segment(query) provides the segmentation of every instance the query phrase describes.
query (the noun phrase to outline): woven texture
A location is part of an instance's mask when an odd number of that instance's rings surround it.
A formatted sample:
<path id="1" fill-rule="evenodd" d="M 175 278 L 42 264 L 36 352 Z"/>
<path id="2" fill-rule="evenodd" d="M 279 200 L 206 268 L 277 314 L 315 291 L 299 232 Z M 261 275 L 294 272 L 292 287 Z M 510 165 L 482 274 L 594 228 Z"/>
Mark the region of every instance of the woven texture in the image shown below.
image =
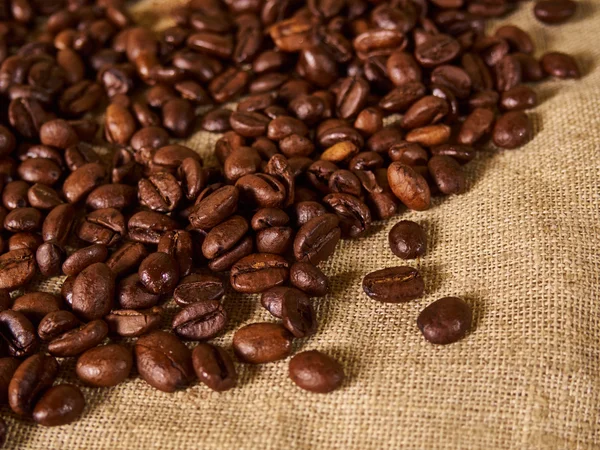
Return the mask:
<path id="1" fill-rule="evenodd" d="M 220 395 L 197 383 L 186 390 L 169 395 L 152 389 L 136 376 L 113 389 L 83 389 L 88 403 L 83 418 L 71 426 L 44 428 L 19 419 L 4 406 L 1 411 L 10 426 L 7 448 L 32 449 L 360 449 L 600 449 L 600 182 L 600 21 L 597 14 L 600 3 L 580 2 L 576 16 L 562 27 L 545 27 L 533 19 L 531 3 L 521 3 L 518 11 L 505 20 L 532 32 L 538 56 L 549 49 L 573 53 L 585 74 L 581 81 L 547 81 L 535 86 L 542 104 L 530 113 L 534 121 L 535 139 L 516 151 L 483 150 L 467 167 L 470 189 L 462 196 L 435 200 L 433 209 L 422 213 L 403 212 L 401 217 L 422 223 L 428 232 L 429 249 L 425 257 L 409 263 L 419 268 L 426 282 L 426 296 L 406 304 L 386 305 L 370 300 L 361 290 L 361 278 L 368 272 L 385 267 L 405 264 L 390 252 L 386 235 L 398 218 L 376 225 L 372 234 L 357 241 L 343 241 L 323 269 L 332 278 L 333 294 L 317 301 L 319 333 L 310 339 L 296 342 L 296 350 L 320 349 L 341 361 L 348 375 L 343 388 L 328 395 L 309 394 L 294 386 L 287 376 L 288 360 L 258 367 L 238 365 L 239 387 Z M 415 325 L 418 313 L 432 301 L 448 295 L 464 297 L 474 308 L 474 330 L 462 341 L 444 348 L 426 343 Z M 254 297 L 228 294 L 223 302 L 232 319 L 225 335 L 215 340 L 230 351 L 233 331 L 246 323 L 273 320 Z M 145 1 L 134 6 L 134 14 L 146 24 L 155 23 L 174 2 Z M 209 155 L 218 136 L 199 133 L 188 142 L 204 156 Z M 62 361 L 70 370 L 67 381 L 79 384 L 73 373 L 74 360 Z M 57 290 L 56 279 L 43 287 Z"/>

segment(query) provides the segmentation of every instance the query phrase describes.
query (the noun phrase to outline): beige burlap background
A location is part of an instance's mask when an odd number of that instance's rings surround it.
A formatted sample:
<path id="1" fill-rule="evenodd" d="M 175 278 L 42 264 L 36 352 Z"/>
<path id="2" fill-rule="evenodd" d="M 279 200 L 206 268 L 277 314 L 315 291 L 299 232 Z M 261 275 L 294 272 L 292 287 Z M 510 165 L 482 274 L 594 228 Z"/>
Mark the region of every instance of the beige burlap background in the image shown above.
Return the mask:
<path id="1" fill-rule="evenodd" d="M 517 151 L 485 150 L 468 167 L 470 191 L 462 196 L 436 200 L 432 210 L 422 213 L 402 213 L 402 218 L 420 221 L 428 231 L 430 249 L 425 257 L 410 263 L 420 269 L 428 287 L 424 298 L 402 305 L 384 305 L 365 297 L 360 286 L 363 275 L 376 269 L 403 263 L 388 250 L 387 233 L 397 219 L 377 226 L 371 235 L 356 241 L 345 241 L 324 268 L 332 278 L 333 294 L 318 301 L 319 334 L 297 344 L 297 350 L 319 349 L 342 361 L 348 376 L 343 388 L 329 395 L 310 394 L 299 389 L 287 378 L 287 361 L 256 367 L 238 365 L 240 386 L 220 395 L 199 384 L 174 394 L 160 393 L 136 377 L 113 389 L 84 389 L 88 405 L 82 419 L 69 427 L 45 428 L 18 419 L 5 407 L 1 410 L 10 427 L 8 449 L 343 449 L 369 450 L 390 449 L 600 449 L 600 126 L 600 22 L 597 15 L 600 3 L 580 2 L 576 17 L 563 27 L 545 27 L 532 19 L 532 3 L 522 3 L 520 10 L 506 19 L 532 32 L 539 54 L 553 48 L 575 55 L 585 75 L 581 81 L 546 81 L 537 87 L 542 104 L 531 112 L 535 126 L 535 139 Z M 435 299 L 450 295 L 465 297 L 475 311 L 475 329 L 464 341 L 440 348 L 426 343 L 414 323 L 420 310 Z M 253 298 L 228 295 L 223 302 L 232 319 L 226 335 L 216 340 L 230 350 L 232 331 L 245 323 L 272 320 Z M 147 23 L 153 23 L 173 2 L 143 1 L 133 11 Z M 204 155 L 211 151 L 216 137 L 198 133 L 189 143 Z"/>

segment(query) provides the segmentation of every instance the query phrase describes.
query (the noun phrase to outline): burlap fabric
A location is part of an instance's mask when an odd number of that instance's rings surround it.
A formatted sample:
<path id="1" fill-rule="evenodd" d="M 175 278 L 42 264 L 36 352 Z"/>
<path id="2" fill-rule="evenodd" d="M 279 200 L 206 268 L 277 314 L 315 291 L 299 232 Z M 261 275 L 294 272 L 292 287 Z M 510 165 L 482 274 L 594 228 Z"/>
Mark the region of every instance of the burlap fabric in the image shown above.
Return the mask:
<path id="1" fill-rule="evenodd" d="M 600 70 L 600 22 L 596 13 L 600 3 L 580 2 L 576 17 L 564 26 L 549 28 L 533 20 L 531 3 L 525 3 L 508 20 L 532 32 L 539 54 L 553 48 L 575 55 L 585 75 L 581 81 L 547 81 L 536 87 L 542 104 L 531 112 L 535 126 L 535 139 L 517 151 L 484 150 L 467 168 L 471 187 L 466 195 L 436 200 L 432 209 L 423 213 L 404 212 L 401 217 L 422 223 L 428 231 L 429 249 L 426 256 L 412 263 L 425 277 L 427 293 L 422 299 L 399 305 L 383 305 L 367 298 L 360 288 L 363 275 L 376 269 L 403 263 L 388 250 L 387 233 L 397 219 L 377 225 L 372 235 L 356 241 L 344 241 L 324 269 L 331 277 L 334 292 L 318 302 L 319 334 L 296 345 L 296 350 L 319 349 L 342 361 L 348 376 L 343 388 L 329 395 L 310 394 L 297 388 L 287 377 L 287 361 L 256 367 L 239 365 L 239 387 L 220 395 L 199 384 L 174 394 L 160 393 L 136 377 L 113 389 L 84 389 L 88 405 L 82 419 L 71 426 L 44 428 L 16 418 L 5 406 L 1 411 L 10 428 L 8 448 L 31 449 L 357 449 L 600 449 Z M 475 311 L 474 332 L 460 342 L 443 348 L 426 343 L 414 323 L 420 310 L 435 299 L 450 295 L 463 296 Z M 227 333 L 216 341 L 230 349 L 233 330 L 246 323 L 273 320 L 254 298 L 228 295 L 223 303 L 232 317 Z M 144 2 L 134 6 L 135 14 L 148 24 L 160 18 L 173 2 Z M 210 153 L 216 137 L 201 133 L 188 142 L 203 155 Z M 57 290 L 57 281 L 44 286 Z M 66 380 L 79 383 L 71 374 Z"/>

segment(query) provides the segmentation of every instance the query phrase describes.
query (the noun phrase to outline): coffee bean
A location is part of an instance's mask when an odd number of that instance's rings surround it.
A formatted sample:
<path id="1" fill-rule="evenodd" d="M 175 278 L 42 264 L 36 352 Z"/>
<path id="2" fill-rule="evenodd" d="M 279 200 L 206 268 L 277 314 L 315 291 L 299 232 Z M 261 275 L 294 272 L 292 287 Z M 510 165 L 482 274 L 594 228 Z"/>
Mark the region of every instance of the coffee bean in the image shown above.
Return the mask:
<path id="1" fill-rule="evenodd" d="M 386 111 L 391 112 L 403 112 L 411 106 L 416 101 L 423 97 L 426 93 L 426 87 L 420 82 L 408 82 L 389 91 L 379 102 L 379 106 Z"/>
<path id="2" fill-rule="evenodd" d="M 430 190 L 426 180 L 419 174 L 409 166 L 399 162 L 393 162 L 389 167 L 387 173 L 390 187 L 396 197 L 409 208 L 415 210 L 420 211 L 428 209 L 430 205 Z"/>
<path id="3" fill-rule="evenodd" d="M 534 9 L 534 16 L 540 21 L 547 24 L 558 24 L 566 22 L 575 12 L 577 3 L 571 0 L 541 0 L 536 3 Z"/>
<path id="4" fill-rule="evenodd" d="M 22 362 L 15 372 L 9 384 L 8 392 L 8 396 L 10 407 L 16 414 L 23 416 L 28 416 L 32 413 L 34 406 L 45 391 L 51 387 L 58 373 L 58 364 L 55 358 L 42 353 L 38 353 L 28 358 Z"/>
<path id="5" fill-rule="evenodd" d="M 132 353 L 127 347 L 117 344 L 111 344 L 93 348 L 88 350 L 79 357 L 76 366 L 76 373 L 79 379 L 88 385 L 96 387 L 110 387 L 118 385 L 127 379 L 131 371 L 133 363 Z"/>
<path id="6" fill-rule="evenodd" d="M 217 108 L 205 114 L 201 121 L 200 125 L 203 130 L 217 133 L 218 132 L 225 132 L 231 129 L 229 120 L 231 115 L 232 115 L 232 111 L 227 109 L 221 108 Z"/>
<path id="7" fill-rule="evenodd" d="M 136 366 L 140 375 L 148 384 L 161 391 L 170 392 L 186 387 L 193 379 L 193 369 L 190 350 L 182 344 L 176 336 L 163 331 L 156 331 L 138 339 L 135 345 Z"/>
<path id="8" fill-rule="evenodd" d="M 401 122 L 403 128 L 408 129 L 418 128 L 438 122 L 448 113 L 448 105 L 446 101 L 436 96 L 425 96 L 413 104 L 405 113 Z"/>
<path id="9" fill-rule="evenodd" d="M 59 426 L 68 424 L 78 419 L 82 413 L 85 406 L 85 400 L 79 388 L 73 385 L 67 384 L 61 384 L 52 387 L 45 392 L 36 404 L 33 410 L 33 418 L 36 423 L 45 426 Z"/>
<path id="10" fill-rule="evenodd" d="M 258 293 L 275 286 L 283 284 L 287 279 L 289 275 L 289 264 L 282 256 L 262 253 L 257 253 L 245 257 L 240 260 L 231 268 L 230 279 L 231 286 L 238 292 L 251 293 Z"/>
<path id="11" fill-rule="evenodd" d="M 495 30 L 495 36 L 507 40 L 511 46 L 515 51 L 529 54 L 534 52 L 534 44 L 529 34 L 518 27 L 513 25 L 504 25 Z"/>
<path id="12" fill-rule="evenodd" d="M 45 315 L 39 323 L 37 331 L 39 338 L 46 342 L 51 341 L 63 334 L 75 328 L 80 325 L 80 321 L 71 312 L 63 310 L 53 311 Z"/>
<path id="13" fill-rule="evenodd" d="M 175 288 L 179 280 L 179 269 L 176 261 L 170 254 L 159 252 L 155 252 L 146 257 L 141 263 L 138 270 L 138 274 L 141 282 L 147 290 L 155 294 L 166 294 L 172 292 Z"/>
<path id="14" fill-rule="evenodd" d="M 148 254 L 148 253 L 144 245 L 138 242 L 127 242 L 112 253 L 106 262 L 106 264 L 112 271 L 116 277 L 119 277 L 128 274 L 138 267 L 141 262 Z"/>
<path id="15" fill-rule="evenodd" d="M 11 290 L 27 283 L 34 277 L 36 270 L 36 266 L 33 253 L 28 249 L 20 249 L 11 251 L 0 256 L 0 289 L 6 289 Z"/>
<path id="16" fill-rule="evenodd" d="M 271 323 L 254 323 L 245 326 L 237 330 L 233 338 L 233 345 L 234 351 L 239 360 L 246 363 L 255 364 L 260 364 L 272 362 L 285 358 L 291 354 L 293 335 L 279 324 Z"/>
<path id="17" fill-rule="evenodd" d="M 79 141 L 79 137 L 69 123 L 61 119 L 54 119 L 56 120 L 51 120 L 43 124 L 40 129 L 40 140 L 42 144 L 59 148 L 64 149 L 77 144 Z"/>
<path id="18" fill-rule="evenodd" d="M 32 355 L 37 350 L 39 343 L 36 335 L 35 328 L 29 319 L 21 312 L 10 310 L 0 311 L 0 336 L 7 347 L 9 356 L 20 357 Z"/>
<path id="19" fill-rule="evenodd" d="M 388 236 L 390 248 L 395 255 L 403 259 L 413 259 L 425 254 L 427 246 L 427 241 L 425 232 L 421 226 L 414 222 L 405 220 L 397 223 L 390 231 Z"/>
<path id="20" fill-rule="evenodd" d="M 20 181 L 13 181 L 7 184 L 6 185 L 2 193 L 2 202 L 5 207 L 10 210 L 17 208 L 28 207 L 28 191 L 30 186 L 27 182 L 19 180 Z"/>
<path id="21" fill-rule="evenodd" d="M 282 210 L 278 208 L 262 208 L 255 213 L 251 220 L 251 226 L 253 230 L 260 231 L 272 227 L 281 227 L 287 225 L 289 221 L 289 216 Z"/>
<path id="22" fill-rule="evenodd" d="M 160 299 L 159 295 L 148 292 L 141 282 L 137 273 L 129 276 L 120 281 L 117 287 L 117 299 L 120 306 L 125 309 L 138 309 L 149 308 L 156 305 Z"/>
<path id="23" fill-rule="evenodd" d="M 93 347 L 99 344 L 105 339 L 108 334 L 108 325 L 102 320 L 94 320 L 86 324 L 66 332 L 49 342 L 48 347 L 48 351 L 51 355 L 59 357 L 65 357 L 76 356 Z"/>
<path id="24" fill-rule="evenodd" d="M 329 291 L 329 281 L 326 275 L 316 266 L 308 262 L 295 262 L 290 269 L 290 281 L 292 285 L 301 290 L 311 297 L 321 297 L 326 295 Z"/>
<path id="25" fill-rule="evenodd" d="M 163 312 L 162 308 L 156 306 L 144 311 L 132 310 L 114 310 L 109 314 L 105 318 L 111 333 L 126 337 L 137 337 L 152 331 L 160 327 L 162 320 Z"/>
<path id="26" fill-rule="evenodd" d="M 314 218 L 305 223 L 298 231 L 293 245 L 295 260 L 316 264 L 329 258 L 335 249 L 341 235 L 341 231 L 339 227 L 339 220 L 334 214 L 325 214 Z"/>
<path id="27" fill-rule="evenodd" d="M 61 177 L 62 171 L 59 165 L 51 159 L 35 157 L 37 158 L 29 158 L 20 164 L 17 170 L 20 177 L 24 180 L 31 183 L 41 183 L 48 186 L 54 185 Z"/>
<path id="28" fill-rule="evenodd" d="M 27 193 L 27 199 L 32 207 L 43 210 L 50 210 L 63 203 L 63 201 L 54 189 L 44 184 L 37 183 L 30 187 Z"/>
<path id="29" fill-rule="evenodd" d="M 64 257 L 64 251 L 57 245 L 50 242 L 45 242 L 38 247 L 36 251 L 36 261 L 41 274 L 46 277 L 51 277 L 60 275 L 61 271 L 61 267 Z"/>
<path id="30" fill-rule="evenodd" d="M 73 297 L 72 304 L 73 312 L 79 317 L 88 321 L 102 318 L 109 313 L 114 302 L 115 278 L 113 273 L 105 263 L 94 263 L 83 270 L 77 276 L 73 285 Z"/>
<path id="31" fill-rule="evenodd" d="M 65 244 L 69 236 L 75 217 L 75 210 L 70 204 L 60 204 L 52 209 L 48 214 L 42 225 L 42 235 L 45 242 L 55 242 L 61 245 Z"/>
<path id="32" fill-rule="evenodd" d="M 500 104 L 503 109 L 508 111 L 517 110 L 523 110 L 532 108 L 537 105 L 537 95 L 534 90 L 527 86 L 523 85 L 518 85 L 502 93 Z"/>
<path id="33" fill-rule="evenodd" d="M 208 339 L 220 333 L 226 325 L 227 319 L 227 314 L 218 301 L 211 300 L 194 303 L 184 307 L 173 319 L 172 326 L 176 334 L 185 339 L 196 340 Z"/>
<path id="34" fill-rule="evenodd" d="M 195 151 L 188 147 L 176 144 L 167 145 L 158 149 L 153 157 L 153 163 L 163 168 L 168 172 L 173 172 L 180 166 L 184 159 L 189 158 L 193 158 L 202 163 L 202 159 Z"/>
<path id="35" fill-rule="evenodd" d="M 524 112 L 518 111 L 512 111 L 506 113 L 498 118 L 494 127 L 492 135 L 494 143 L 498 146 L 503 148 L 512 149 L 519 147 L 523 145 L 533 138 L 533 133 L 532 125 L 528 117 Z"/>
<path id="36" fill-rule="evenodd" d="M 12 310 L 21 313 L 35 325 L 39 324 L 42 319 L 49 313 L 59 311 L 63 306 L 61 298 L 53 294 L 42 292 L 28 292 L 15 299 L 12 306 Z"/>
<path id="37" fill-rule="evenodd" d="M 93 190 L 100 185 L 105 183 L 107 174 L 105 169 L 100 163 L 88 163 L 90 164 L 85 164 L 77 169 L 68 176 L 64 182 L 63 187 L 63 191 L 65 196 L 70 203 L 76 203 L 82 200 Z"/>
<path id="38" fill-rule="evenodd" d="M 290 360 L 289 367 L 289 375 L 291 379 L 296 385 L 305 390 L 318 393 L 327 393 L 339 388 L 343 382 L 345 377 L 343 368 L 338 362 L 329 356 L 316 350 L 312 350 L 299 353 Z"/>
<path id="39" fill-rule="evenodd" d="M 370 211 L 366 204 L 359 199 L 349 194 L 341 193 L 335 193 L 324 196 L 323 201 L 331 210 L 337 214 L 340 219 L 340 225 L 342 235 L 353 238 L 358 237 L 366 233 L 369 229 L 371 225 L 371 216 Z"/>
<path id="40" fill-rule="evenodd" d="M 140 203 L 154 211 L 161 212 L 169 212 L 174 210 L 178 205 L 182 197 L 182 193 L 181 188 L 177 180 L 172 174 L 165 172 L 159 172 L 152 175 L 148 178 L 141 179 L 138 184 L 138 196 Z"/>
<path id="41" fill-rule="evenodd" d="M 415 53 L 416 60 L 425 68 L 429 68 L 444 64 L 454 59 L 460 53 L 460 44 L 450 36 L 442 34 L 428 36 L 424 41 L 416 46 Z"/>
<path id="42" fill-rule="evenodd" d="M 202 250 L 203 254 L 207 259 L 211 259 L 221 255 L 231 249 L 245 235 L 248 230 L 248 223 L 243 217 L 235 215 L 229 218 L 209 231 L 202 245 Z"/>
<path id="43" fill-rule="evenodd" d="M 580 78 L 581 74 L 576 62 L 572 56 L 558 52 L 550 52 L 543 55 L 541 59 L 541 65 L 545 73 L 552 76 L 563 79 L 567 79 L 572 78 L 576 79 Z"/>
<path id="44" fill-rule="evenodd" d="M 207 274 L 199 274 L 193 273 L 181 280 L 179 285 L 175 288 L 174 295 L 175 301 L 181 306 L 186 306 L 198 302 L 202 302 L 215 300 L 219 300 L 224 294 L 224 288 L 223 283 L 218 277 Z"/>
<path id="45" fill-rule="evenodd" d="M 446 345 L 457 341 L 463 338 L 470 329 L 472 320 L 472 312 L 470 306 L 458 297 L 446 297 L 429 304 L 419 315 L 416 323 L 426 340 L 434 344 Z"/>
<path id="46" fill-rule="evenodd" d="M 11 357 L 4 357 L 0 359 L 0 404 L 4 405 L 8 403 L 8 390 L 10 381 L 21 362 L 17 358 Z"/>
<path id="47" fill-rule="evenodd" d="M 192 361 L 194 370 L 199 380 L 215 391 L 220 392 L 228 390 L 235 386 L 237 376 L 235 367 L 229 354 L 221 348 L 205 343 L 201 343 L 192 350 Z"/>
<path id="48" fill-rule="evenodd" d="M 394 303 L 404 302 L 421 297 L 424 291 L 424 283 L 422 278 L 418 271 L 410 267 L 401 266 L 382 269 L 372 272 L 365 276 L 363 280 L 363 289 L 368 296 L 378 301 Z"/>
<path id="49" fill-rule="evenodd" d="M 129 186 L 125 184 L 107 184 L 94 189 L 87 197 L 86 202 L 86 206 L 95 210 L 99 209 L 112 208 L 121 210 L 132 205 L 136 197 L 136 190 L 133 186 Z"/>
<path id="50" fill-rule="evenodd" d="M 296 223 L 297 227 L 301 227 L 310 220 L 316 217 L 326 214 L 326 209 L 322 204 L 312 201 L 301 201 L 294 205 L 295 209 Z"/>
<path id="51" fill-rule="evenodd" d="M 140 211 L 131 217 L 127 225 L 130 239 L 141 243 L 152 244 L 158 244 L 161 237 L 166 231 L 170 231 L 179 228 L 177 223 L 174 219 L 159 213 L 151 211 Z"/>
<path id="52" fill-rule="evenodd" d="M 62 272 L 66 275 L 76 275 L 90 265 L 95 263 L 104 262 L 108 256 L 108 250 L 106 246 L 99 244 L 95 244 L 76 251 L 65 260 L 62 266 Z"/>
<path id="53" fill-rule="evenodd" d="M 278 318 L 282 318 L 282 309 L 284 300 L 287 295 L 294 297 L 300 302 L 309 303 L 310 301 L 308 297 L 303 292 L 293 288 L 282 286 L 276 286 L 263 292 L 261 296 L 261 305 L 275 317 Z"/>
<path id="54" fill-rule="evenodd" d="M 41 228 L 42 220 L 42 215 L 40 211 L 34 208 L 26 207 L 28 208 L 18 208 L 14 209 L 7 214 L 4 220 L 4 228 L 9 231 L 14 232 L 26 232 L 37 231 Z"/>
<path id="55" fill-rule="evenodd" d="M 194 228 L 208 229 L 212 228 L 230 216 L 236 211 L 239 195 L 238 189 L 234 186 L 224 186 L 209 195 L 196 205 L 189 217 L 190 222 Z"/>
<path id="56" fill-rule="evenodd" d="M 247 236 L 229 251 L 211 260 L 208 265 L 209 269 L 215 272 L 220 272 L 228 270 L 237 262 L 244 257 L 250 255 L 253 251 L 253 240 L 251 236 Z"/>
<path id="57" fill-rule="evenodd" d="M 312 305 L 307 299 L 305 294 L 295 289 L 289 289 L 284 293 L 281 304 L 281 316 L 283 326 L 297 338 L 303 338 L 315 334 L 318 326 L 316 321 L 315 312 Z"/>
<path id="58" fill-rule="evenodd" d="M 447 195 L 464 193 L 466 189 L 466 180 L 461 168 L 457 161 L 449 156 L 437 155 L 431 158 L 428 163 L 429 171 L 435 183 L 441 192 Z"/>

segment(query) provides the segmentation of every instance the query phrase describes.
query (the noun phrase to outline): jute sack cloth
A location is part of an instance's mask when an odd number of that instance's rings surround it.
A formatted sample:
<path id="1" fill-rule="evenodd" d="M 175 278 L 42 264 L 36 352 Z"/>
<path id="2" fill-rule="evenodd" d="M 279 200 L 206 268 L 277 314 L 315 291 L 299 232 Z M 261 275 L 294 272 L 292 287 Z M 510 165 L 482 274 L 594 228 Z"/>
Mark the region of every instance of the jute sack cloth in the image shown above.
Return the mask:
<path id="1" fill-rule="evenodd" d="M 325 396 L 301 391 L 287 378 L 288 360 L 262 366 L 238 365 L 239 387 L 220 395 L 199 384 L 174 394 L 164 394 L 148 386 L 137 376 L 112 389 L 83 389 L 88 404 L 81 420 L 69 426 L 46 428 L 18 419 L 6 406 L 1 411 L 10 428 L 7 449 L 341 449 L 345 450 L 448 449 L 600 449 L 600 149 L 600 37 L 599 2 L 584 1 L 571 21 L 559 27 L 545 27 L 532 18 L 532 3 L 522 3 L 518 12 L 505 19 L 533 33 L 538 55 L 550 49 L 574 54 L 585 76 L 579 81 L 547 81 L 536 87 L 542 104 L 531 112 L 536 137 L 523 148 L 513 151 L 484 150 L 467 168 L 470 190 L 462 196 L 436 199 L 432 209 L 422 213 L 402 212 L 401 217 L 419 222 L 427 229 L 429 248 L 425 257 L 409 263 L 419 268 L 426 282 L 426 296 L 406 304 L 388 305 L 370 300 L 361 290 L 361 278 L 370 271 L 403 263 L 388 250 L 387 234 L 398 218 L 375 226 L 372 234 L 356 241 L 344 241 L 323 268 L 331 277 L 333 292 L 326 298 L 316 300 L 320 333 L 296 344 L 296 350 L 320 349 L 338 359 L 344 365 L 348 379 L 342 389 Z M 418 313 L 430 302 L 447 295 L 463 296 L 474 308 L 474 329 L 465 340 L 450 346 L 434 346 L 424 341 L 415 323 Z M 230 351 L 233 331 L 246 323 L 273 320 L 254 297 L 228 294 L 223 303 L 232 318 L 225 335 L 215 340 Z M 149 25 L 165 15 L 174 2 L 145 1 L 134 5 L 134 15 Z M 206 157 L 218 136 L 198 132 L 188 143 Z M 69 372 L 64 381 L 80 384 L 73 374 L 74 359 L 63 361 Z M 43 289 L 58 291 L 61 279 L 42 284 Z"/>

